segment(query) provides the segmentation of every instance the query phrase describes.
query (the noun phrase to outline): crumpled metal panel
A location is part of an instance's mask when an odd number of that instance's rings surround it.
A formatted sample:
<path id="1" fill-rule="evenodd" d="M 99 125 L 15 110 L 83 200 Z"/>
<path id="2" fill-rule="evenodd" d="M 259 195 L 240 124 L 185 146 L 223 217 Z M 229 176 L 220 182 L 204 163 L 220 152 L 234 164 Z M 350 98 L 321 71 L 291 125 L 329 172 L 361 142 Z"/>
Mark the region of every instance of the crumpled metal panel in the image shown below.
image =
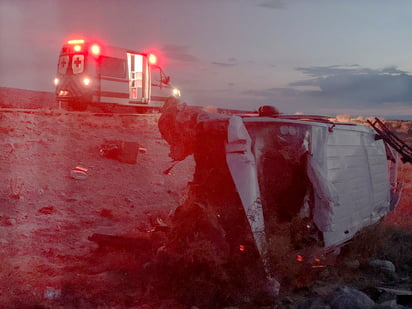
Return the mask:
<path id="1" fill-rule="evenodd" d="M 268 268 L 268 263 L 266 255 L 267 248 L 263 210 L 261 202 L 257 171 L 255 158 L 252 152 L 251 143 L 251 139 L 247 131 L 241 118 L 237 116 L 230 117 L 228 128 L 228 135 L 226 147 L 226 158 L 229 169 L 240 197 L 248 221 L 251 228 L 256 245 L 263 262 L 267 277 L 268 287 L 274 295 L 278 295 L 280 288 L 280 283 L 270 275 Z"/>
<path id="2" fill-rule="evenodd" d="M 255 158 L 251 149 L 251 139 L 240 117 L 234 116 L 229 119 L 228 134 L 228 138 L 226 146 L 226 160 L 240 197 L 258 249 L 260 254 L 264 255 L 265 239 L 265 228 L 262 205 L 260 198 L 260 193 Z"/>
<path id="3" fill-rule="evenodd" d="M 362 126 L 349 127 L 339 126 L 330 131 L 324 127 L 312 127 L 311 157 L 309 161 L 308 173 L 315 190 L 315 201 L 314 222 L 323 233 L 325 247 L 329 247 L 339 245 L 353 237 L 360 229 L 376 222 L 390 211 L 390 182 L 384 142 L 380 140 L 375 140 L 375 135 L 369 128 Z"/>
<path id="4" fill-rule="evenodd" d="M 266 244 L 264 236 L 264 215 L 261 200 L 261 195 L 257 165 L 261 154 L 261 149 L 268 140 L 267 129 L 275 123 L 280 131 L 279 136 L 273 136 L 274 139 L 280 139 L 285 148 L 293 146 L 308 152 L 307 175 L 310 181 L 314 192 L 313 203 L 313 221 L 323 234 L 324 246 L 327 248 L 340 245 L 350 239 L 361 229 L 376 222 L 393 209 L 391 202 L 391 189 L 393 185 L 393 178 L 389 172 L 385 145 L 382 140 L 376 140 L 374 132 L 366 126 L 355 125 L 351 126 L 338 124 L 331 129 L 330 125 L 319 123 L 304 123 L 308 127 L 304 140 L 295 145 L 300 137 L 289 132 L 298 132 L 303 123 L 298 121 L 279 120 L 269 121 L 265 123 L 259 119 L 258 124 L 264 129 L 248 132 L 241 117 L 232 117 L 228 128 L 227 161 L 255 238 L 257 246 L 262 255 Z M 254 143 L 254 149 L 250 148 Z M 249 123 L 254 121 L 249 119 Z"/>

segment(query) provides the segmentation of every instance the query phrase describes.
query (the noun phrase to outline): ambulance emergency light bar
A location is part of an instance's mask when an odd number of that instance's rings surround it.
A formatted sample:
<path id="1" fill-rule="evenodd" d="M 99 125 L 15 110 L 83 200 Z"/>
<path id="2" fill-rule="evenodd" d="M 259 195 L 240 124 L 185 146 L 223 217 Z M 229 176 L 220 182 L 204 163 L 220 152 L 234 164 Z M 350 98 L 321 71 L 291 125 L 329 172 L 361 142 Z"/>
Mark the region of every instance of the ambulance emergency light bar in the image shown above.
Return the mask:
<path id="1" fill-rule="evenodd" d="M 67 44 L 75 46 L 73 48 L 75 52 L 80 52 L 82 49 L 82 44 L 86 43 L 85 42 L 85 40 L 81 39 L 75 39 L 67 41 Z M 97 44 L 93 44 L 90 49 L 91 53 L 96 56 L 99 56 L 101 51 L 101 49 L 99 45 Z M 153 54 L 149 54 L 148 56 L 148 60 L 151 65 L 155 65 L 157 62 L 157 56 Z"/>

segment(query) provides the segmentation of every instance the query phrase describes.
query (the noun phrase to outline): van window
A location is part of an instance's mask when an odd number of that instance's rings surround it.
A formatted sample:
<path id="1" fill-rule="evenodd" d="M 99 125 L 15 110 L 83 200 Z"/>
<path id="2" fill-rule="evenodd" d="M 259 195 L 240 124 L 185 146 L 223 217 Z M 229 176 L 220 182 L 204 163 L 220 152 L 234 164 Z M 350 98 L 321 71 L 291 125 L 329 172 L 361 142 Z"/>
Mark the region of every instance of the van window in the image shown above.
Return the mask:
<path id="1" fill-rule="evenodd" d="M 108 57 L 104 57 L 104 55 L 101 59 L 101 75 L 106 76 L 120 78 L 125 78 L 126 76 L 126 64 L 125 60 L 116 58 Z"/>

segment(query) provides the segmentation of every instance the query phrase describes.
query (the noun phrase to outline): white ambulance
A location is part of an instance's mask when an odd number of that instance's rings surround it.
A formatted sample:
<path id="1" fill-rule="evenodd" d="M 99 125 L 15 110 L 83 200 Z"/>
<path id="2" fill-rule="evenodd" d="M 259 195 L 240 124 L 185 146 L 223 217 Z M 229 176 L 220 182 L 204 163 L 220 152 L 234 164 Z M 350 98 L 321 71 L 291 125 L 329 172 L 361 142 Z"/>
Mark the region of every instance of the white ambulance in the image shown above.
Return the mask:
<path id="1" fill-rule="evenodd" d="M 155 55 L 105 45 L 82 39 L 70 40 L 61 48 L 58 63 L 57 73 L 54 83 L 56 87 L 56 100 L 61 108 L 83 110 L 92 105 L 97 106 L 104 110 L 109 110 L 117 105 L 139 107 L 160 108 L 169 96 L 180 97 L 180 90 L 170 85 L 170 77 L 165 75 L 162 69 L 157 63 L 157 59 Z"/>

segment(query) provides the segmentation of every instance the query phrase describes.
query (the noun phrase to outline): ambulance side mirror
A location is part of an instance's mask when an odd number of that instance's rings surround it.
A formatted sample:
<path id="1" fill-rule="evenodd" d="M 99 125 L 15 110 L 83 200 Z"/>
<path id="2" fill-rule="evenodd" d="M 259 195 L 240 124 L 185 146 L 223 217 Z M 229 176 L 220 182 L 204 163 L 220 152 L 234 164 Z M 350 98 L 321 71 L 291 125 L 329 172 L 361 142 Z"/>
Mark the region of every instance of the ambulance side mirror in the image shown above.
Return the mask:
<path id="1" fill-rule="evenodd" d="M 166 76 L 163 81 L 165 84 L 169 84 L 170 80 L 170 76 Z"/>

